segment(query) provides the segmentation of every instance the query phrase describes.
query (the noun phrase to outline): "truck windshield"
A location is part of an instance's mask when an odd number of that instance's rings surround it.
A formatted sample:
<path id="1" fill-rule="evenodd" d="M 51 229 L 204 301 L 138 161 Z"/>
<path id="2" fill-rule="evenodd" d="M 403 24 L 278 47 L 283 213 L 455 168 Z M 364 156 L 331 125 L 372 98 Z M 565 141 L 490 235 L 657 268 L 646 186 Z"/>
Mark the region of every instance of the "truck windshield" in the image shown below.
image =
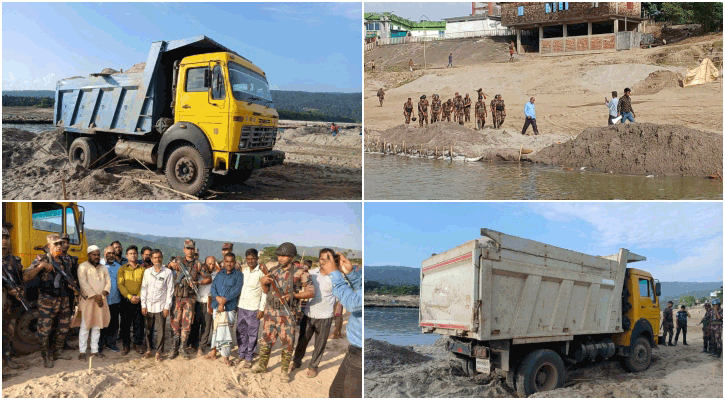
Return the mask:
<path id="1" fill-rule="evenodd" d="M 271 94 L 266 81 L 262 76 L 247 68 L 233 62 L 229 62 L 229 72 L 233 95 L 236 100 L 251 102 L 271 107 L 274 107 Z"/>

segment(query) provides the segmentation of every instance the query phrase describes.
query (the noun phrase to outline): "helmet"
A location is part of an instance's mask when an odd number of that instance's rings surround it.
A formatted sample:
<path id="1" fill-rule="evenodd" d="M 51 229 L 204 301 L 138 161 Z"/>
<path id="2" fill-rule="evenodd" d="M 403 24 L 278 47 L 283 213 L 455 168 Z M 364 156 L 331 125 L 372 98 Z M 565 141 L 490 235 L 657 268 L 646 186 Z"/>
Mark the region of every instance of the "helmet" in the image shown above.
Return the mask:
<path id="1" fill-rule="evenodd" d="M 296 247 L 293 243 L 289 242 L 285 242 L 280 245 L 277 249 L 275 254 L 278 256 L 287 256 L 294 257 L 297 255 L 297 251 Z"/>
<path id="2" fill-rule="evenodd" d="M 9 231 L 7 228 L 3 227 L 2 230 L 2 236 L 10 236 Z"/>
<path id="3" fill-rule="evenodd" d="M 718 298 L 716 298 L 712 300 L 712 304 L 714 305 L 718 305 L 721 304 L 721 300 Z"/>
<path id="4" fill-rule="evenodd" d="M 426 95 L 423 95 L 419 98 L 421 99 L 425 99 L 426 97 Z"/>

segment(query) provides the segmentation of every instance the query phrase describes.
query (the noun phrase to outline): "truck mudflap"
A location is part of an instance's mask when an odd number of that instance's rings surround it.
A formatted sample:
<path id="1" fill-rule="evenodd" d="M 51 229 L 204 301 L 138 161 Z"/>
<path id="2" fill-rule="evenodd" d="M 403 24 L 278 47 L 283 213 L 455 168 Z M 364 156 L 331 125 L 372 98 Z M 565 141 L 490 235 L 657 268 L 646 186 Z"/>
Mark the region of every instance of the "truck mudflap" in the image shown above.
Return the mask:
<path id="1" fill-rule="evenodd" d="M 235 170 L 258 169 L 284 164 L 285 154 L 283 151 L 276 150 L 267 151 L 250 153 L 235 153 L 230 156 L 230 163 L 229 168 Z"/>

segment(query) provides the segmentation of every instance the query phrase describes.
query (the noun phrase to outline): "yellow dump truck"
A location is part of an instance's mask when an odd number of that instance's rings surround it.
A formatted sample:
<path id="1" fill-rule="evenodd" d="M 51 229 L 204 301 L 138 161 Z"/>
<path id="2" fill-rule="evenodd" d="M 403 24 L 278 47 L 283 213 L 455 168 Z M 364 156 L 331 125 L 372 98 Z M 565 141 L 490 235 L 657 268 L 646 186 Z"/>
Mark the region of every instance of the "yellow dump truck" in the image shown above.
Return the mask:
<path id="1" fill-rule="evenodd" d="M 213 173 L 235 183 L 246 181 L 254 170 L 283 164 L 285 152 L 273 150 L 277 137 L 278 116 L 264 71 L 247 59 L 204 35 L 185 39 L 153 42 L 144 69 L 93 74 L 89 77 L 79 77 L 60 80 L 57 84 L 55 98 L 54 124 L 62 129 L 70 162 L 88 168 L 99 167 L 106 156 L 139 160 L 164 172 L 170 187 L 194 195 L 200 195 L 210 187 Z"/>
<path id="2" fill-rule="evenodd" d="M 12 253 L 21 258 L 22 266 L 26 269 L 37 256 L 44 253 L 43 247 L 47 244 L 46 238 L 49 233 L 67 234 L 70 240 L 69 254 L 79 258 L 79 263 L 85 262 L 87 258 L 87 242 L 83 227 L 84 223 L 84 212 L 83 207 L 71 202 L 2 202 L 2 218 L 3 226 L 9 228 Z M 13 340 L 13 347 L 19 354 L 28 354 L 38 349 L 36 324 L 38 318 L 28 311 L 15 316 L 18 320 L 15 338 Z M 37 306 L 37 290 L 28 286 L 27 298 L 34 310 Z"/>
<path id="3" fill-rule="evenodd" d="M 643 371 L 650 366 L 652 348 L 658 345 L 660 318 L 659 298 L 661 286 L 648 272 L 628 267 L 630 263 L 647 260 L 623 248 L 611 256 L 593 256 L 482 228 L 481 237 L 424 260 L 421 267 L 419 322 L 423 332 L 448 336 L 447 349 L 459 357 L 463 371 L 470 375 L 500 370 L 506 377 L 507 384 L 523 396 L 560 387 L 564 384 L 566 366 L 619 358 L 624 368 L 633 372 Z"/>

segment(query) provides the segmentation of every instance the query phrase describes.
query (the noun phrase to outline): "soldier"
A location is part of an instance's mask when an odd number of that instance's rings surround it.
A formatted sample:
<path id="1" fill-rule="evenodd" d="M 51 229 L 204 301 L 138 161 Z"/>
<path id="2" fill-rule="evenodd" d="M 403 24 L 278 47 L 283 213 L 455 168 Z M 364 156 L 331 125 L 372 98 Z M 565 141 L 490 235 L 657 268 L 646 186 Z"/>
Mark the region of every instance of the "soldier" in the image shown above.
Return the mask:
<path id="1" fill-rule="evenodd" d="M 377 93 L 377 97 L 379 98 L 380 106 L 381 108 L 383 105 L 383 104 L 385 93 L 383 89 L 384 88 L 380 88 Z"/>
<path id="2" fill-rule="evenodd" d="M 487 116 L 487 113 L 486 106 L 483 100 L 479 99 L 479 100 L 476 104 L 475 108 L 477 121 L 477 129 L 483 129 L 485 125 L 485 121 Z"/>
<path id="3" fill-rule="evenodd" d="M 721 303 L 720 299 L 717 298 L 712 300 L 712 317 L 709 326 L 710 331 L 709 335 L 710 341 L 710 353 L 720 358 L 722 353 L 722 324 L 723 320 L 722 315 Z"/>
<path id="4" fill-rule="evenodd" d="M 661 326 L 664 332 L 663 339 L 669 347 L 674 345 L 672 341 L 674 334 L 674 327 L 673 308 L 673 301 L 668 301 L 667 306 L 665 310 L 663 310 Z M 669 333 L 669 341 L 667 338 Z"/>
<path id="5" fill-rule="evenodd" d="M 459 94 L 457 91 L 454 95 L 452 102 L 453 101 L 454 108 L 452 112 L 453 114 L 453 120 L 454 122 L 458 121 L 458 106 L 459 108 L 458 102 Z"/>
<path id="6" fill-rule="evenodd" d="M 426 99 L 426 95 L 422 95 L 418 104 L 418 110 L 419 126 L 423 128 L 423 123 L 425 120 L 426 127 L 428 124 L 428 108 L 429 104 L 427 100 Z"/>
<path id="7" fill-rule="evenodd" d="M 497 94 L 494 99 L 491 103 L 491 109 L 493 120 L 494 128 L 499 130 L 505 119 L 506 114 L 505 109 L 505 104 L 500 94 Z"/>
<path id="8" fill-rule="evenodd" d="M 409 97 L 406 103 L 404 103 L 403 114 L 405 118 L 405 123 L 408 124 L 410 123 L 411 117 L 413 110 L 413 106 L 412 99 L 410 98 Z"/>
<path id="9" fill-rule="evenodd" d="M 186 359 L 190 358 L 187 347 L 187 341 L 194 318 L 195 305 L 199 282 L 199 275 L 202 267 L 199 261 L 194 256 L 195 244 L 193 240 L 187 239 L 184 243 L 184 251 L 185 257 L 175 263 L 170 263 L 171 268 L 176 270 L 174 280 L 174 296 L 175 300 L 171 325 L 173 333 L 173 337 L 172 348 L 169 353 L 168 358 L 173 359 L 181 353 L 182 357 Z M 182 272 L 183 268 L 187 273 Z"/>
<path id="10" fill-rule="evenodd" d="M 451 114 L 453 110 L 453 104 L 451 99 L 448 99 L 446 103 L 443 104 L 443 110 L 442 108 L 443 115 L 442 120 L 444 120 L 448 122 L 451 122 Z"/>
<path id="11" fill-rule="evenodd" d="M 709 336 L 709 326 L 710 320 L 713 315 L 711 308 L 710 302 L 705 302 L 704 306 L 705 310 L 705 314 L 701 321 L 698 325 L 702 323 L 703 341 L 703 348 L 702 353 L 708 353 L 709 341 L 710 343 Z"/>
<path id="12" fill-rule="evenodd" d="M 470 98 L 468 93 L 467 93 L 464 100 L 463 101 L 464 114 L 465 118 L 465 122 L 470 122 L 470 112 L 472 104 L 472 102 Z"/>
<path id="13" fill-rule="evenodd" d="M 46 368 L 53 368 L 55 360 L 60 359 L 70 360 L 71 356 L 62 355 L 65 339 L 69 330 L 72 311 L 70 307 L 71 299 L 74 295 L 74 287 L 77 287 L 77 283 L 72 277 L 69 265 L 61 258 L 63 242 L 58 234 L 53 233 L 46 236 L 48 250 L 49 254 L 39 255 L 24 273 L 23 278 L 26 283 L 32 281 L 39 291 L 37 332 L 39 339 L 41 356 Z M 57 328 L 51 354 L 50 339 L 55 318 L 58 317 Z"/>
<path id="14" fill-rule="evenodd" d="M 23 269 L 20 258 L 13 255 L 11 251 L 11 246 L 9 230 L 3 226 L 2 231 L 2 313 L 2 347 L 3 357 L 2 362 L 3 368 L 17 369 L 26 368 L 22 365 L 11 361 L 12 345 L 12 341 L 15 335 L 15 329 L 17 324 L 17 320 L 23 312 L 23 304 L 20 302 L 25 299 L 26 290 L 23 278 Z"/>
<path id="15" fill-rule="evenodd" d="M 438 94 L 434 94 L 433 99 L 431 103 L 431 124 L 434 123 L 438 122 L 440 119 L 441 107 L 441 103 L 440 98 Z"/>
<path id="16" fill-rule="evenodd" d="M 63 234 L 60 236 L 63 241 L 62 252 L 61 258 L 69 265 L 72 274 L 71 276 L 78 282 L 78 275 L 79 261 L 78 257 L 68 254 L 68 251 L 70 247 L 70 239 L 67 234 Z M 78 296 L 73 296 L 71 300 L 71 310 L 74 310 L 77 304 L 79 304 L 79 300 Z M 68 343 L 66 338 L 66 342 L 64 346 L 65 349 L 73 349 Z"/>
<path id="17" fill-rule="evenodd" d="M 291 360 L 295 337 L 295 327 L 298 310 L 299 300 L 313 298 L 315 293 L 313 285 L 309 274 L 300 269 L 293 270 L 292 262 L 297 253 L 296 246 L 286 241 L 277 248 L 276 253 L 278 260 L 279 268 L 260 279 L 264 292 L 269 294 L 263 320 L 263 339 L 260 348 L 258 365 L 252 372 L 259 373 L 266 373 L 271 351 L 278 337 L 282 341 L 283 347 L 281 355 L 281 362 L 280 381 L 284 383 L 289 382 L 288 372 Z M 277 287 L 282 298 L 273 289 L 270 293 L 273 282 Z M 288 309 L 291 315 L 287 313 Z"/>
<path id="18" fill-rule="evenodd" d="M 689 313 L 686 309 L 685 305 L 681 305 L 681 309 L 677 312 L 676 316 L 677 322 L 677 329 L 675 337 L 675 345 L 677 344 L 680 333 L 682 331 L 683 339 L 683 345 L 687 346 L 689 345 L 686 340 L 687 332 L 687 320 L 691 317 Z"/>

